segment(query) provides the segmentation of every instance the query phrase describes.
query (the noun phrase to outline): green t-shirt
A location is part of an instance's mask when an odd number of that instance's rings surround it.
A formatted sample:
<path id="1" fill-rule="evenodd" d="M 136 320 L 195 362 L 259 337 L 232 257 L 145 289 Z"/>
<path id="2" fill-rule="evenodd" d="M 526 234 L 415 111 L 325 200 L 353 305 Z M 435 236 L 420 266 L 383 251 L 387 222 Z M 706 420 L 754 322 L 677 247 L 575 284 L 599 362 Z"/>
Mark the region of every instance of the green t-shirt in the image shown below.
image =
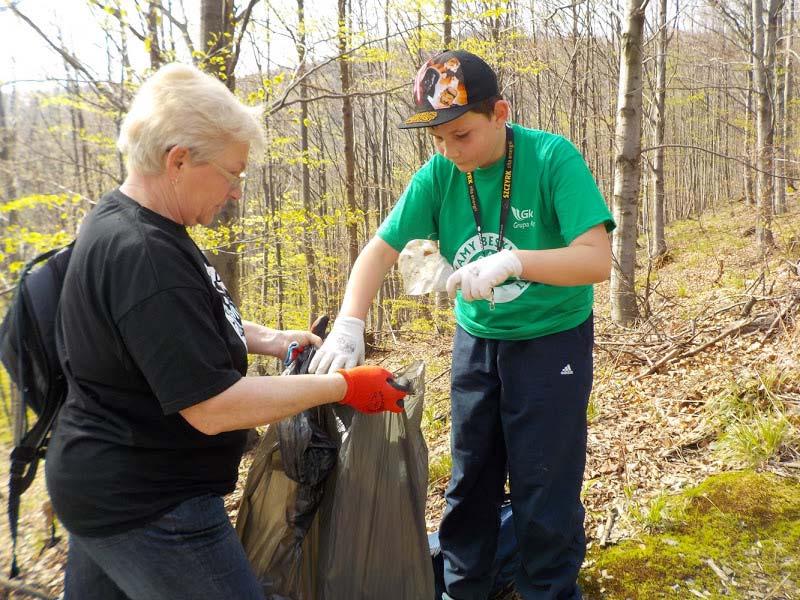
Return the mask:
<path id="1" fill-rule="evenodd" d="M 505 230 L 504 249 L 548 249 L 566 247 L 577 237 L 602 222 L 610 232 L 616 225 L 581 154 L 568 140 L 555 134 L 514 125 L 514 156 L 511 207 Z M 443 156 L 436 154 L 414 176 L 396 205 L 379 228 L 377 235 L 399 252 L 412 239 L 439 240 L 441 253 L 456 269 L 483 256 L 468 193 L 465 175 Z M 516 280 L 494 288 L 495 309 L 485 299 L 466 303 L 458 292 L 455 309 L 456 321 L 470 334 L 483 338 L 513 340 L 529 339 L 569 329 L 582 323 L 590 314 L 593 302 L 592 285 L 561 287 Z M 481 223 L 486 254 L 497 250 L 504 158 L 474 174 L 479 199 Z"/>

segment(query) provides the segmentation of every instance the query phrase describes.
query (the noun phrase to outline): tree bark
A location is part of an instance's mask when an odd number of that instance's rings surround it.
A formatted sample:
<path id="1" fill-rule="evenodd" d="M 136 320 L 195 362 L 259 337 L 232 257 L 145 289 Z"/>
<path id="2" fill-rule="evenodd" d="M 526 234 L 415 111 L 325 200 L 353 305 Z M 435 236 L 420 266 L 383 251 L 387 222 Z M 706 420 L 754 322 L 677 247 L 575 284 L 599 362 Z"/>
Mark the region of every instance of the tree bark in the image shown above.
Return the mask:
<path id="1" fill-rule="evenodd" d="M 665 162 L 665 151 L 664 147 L 666 117 L 665 113 L 667 50 L 668 39 L 667 30 L 667 0 L 659 0 L 659 8 L 656 59 L 656 92 L 655 105 L 656 115 L 654 130 L 654 144 L 656 148 L 653 159 L 653 170 L 652 175 L 653 191 L 650 208 L 648 212 L 649 219 L 650 243 L 649 252 L 651 258 L 659 257 L 666 253 L 664 206 L 665 202 L 664 166 Z"/>
<path id="2" fill-rule="evenodd" d="M 795 23 L 795 0 L 790 0 L 787 18 L 785 22 L 784 58 L 784 74 L 783 97 L 784 117 L 782 122 L 781 143 L 780 149 L 784 167 L 782 171 L 783 175 L 790 178 L 779 182 L 785 190 L 794 176 L 794 169 L 791 162 L 793 154 L 789 142 L 793 133 L 792 124 L 793 112 L 792 108 L 793 100 L 793 67 L 792 46 Z M 781 209 L 787 210 L 785 202 Z"/>
<path id="3" fill-rule="evenodd" d="M 444 49 L 449 49 L 452 44 L 452 0 L 444 0 L 443 5 L 443 45 Z"/>
<path id="4" fill-rule="evenodd" d="M 159 2 L 152 0 L 148 4 L 147 23 L 149 46 L 149 55 L 151 68 L 154 70 L 158 69 L 163 63 L 161 56 L 159 32 L 159 22 L 160 20 L 158 11 L 160 4 Z"/>
<path id="5" fill-rule="evenodd" d="M 303 252 L 305 256 L 309 307 L 311 318 L 316 318 L 319 314 L 319 300 L 317 291 L 316 264 L 313 242 L 313 230 L 311 220 L 313 213 L 310 186 L 308 125 L 309 120 L 307 99 L 308 95 L 307 83 L 303 80 L 298 88 L 301 100 L 300 105 L 301 157 L 302 200 L 304 211 L 303 236 Z M 306 72 L 306 24 L 304 8 L 304 0 L 297 0 L 298 29 L 297 36 L 297 49 L 299 65 L 298 70 L 298 77 L 302 79 Z"/>
<path id="6" fill-rule="evenodd" d="M 775 56 L 776 22 L 780 0 L 768 0 L 766 27 L 764 21 L 764 5 L 762 0 L 752 0 L 754 90 L 756 97 L 756 127 L 757 137 L 756 144 L 757 154 L 756 163 L 758 170 L 756 177 L 756 240 L 762 255 L 766 255 L 774 245 L 772 229 L 774 183 L 773 174 L 774 139 L 773 108 L 770 95 L 772 88 L 772 75 Z"/>
<path id="7" fill-rule="evenodd" d="M 644 10 L 648 1 L 627 0 L 621 50 L 615 137 L 615 165 L 613 207 L 617 228 L 614 233 L 612 246 L 615 259 L 611 275 L 610 295 L 613 321 L 626 326 L 639 317 L 635 288 L 635 267 L 641 167 L 642 75 L 642 40 L 644 20 Z"/>
<path id="8" fill-rule="evenodd" d="M 211 227 L 226 230 L 228 239 L 215 253 L 209 252 L 207 258 L 223 280 L 235 304 L 241 305 L 239 258 L 236 250 L 235 229 L 239 221 L 240 208 L 237 203 L 228 202 L 217 216 Z M 228 17 L 232 8 L 232 0 L 202 0 L 201 11 L 201 37 L 204 51 L 210 56 L 221 56 L 220 52 L 230 25 Z M 202 64 L 206 71 L 218 77 L 233 91 L 234 79 L 227 70 L 227 60 L 204 60 Z"/>
<path id="9" fill-rule="evenodd" d="M 782 73 L 778 71 L 784 67 L 780 59 L 785 53 L 785 34 L 784 30 L 785 24 L 780 10 L 777 15 L 776 44 L 776 59 L 774 60 L 771 74 L 774 87 L 771 91 L 774 102 L 774 141 L 773 148 L 774 170 L 773 184 L 774 188 L 773 201 L 773 214 L 779 214 L 785 211 L 786 199 L 785 170 L 785 159 L 783 135 L 783 128 L 780 124 L 785 121 L 784 91 L 785 79 Z"/>
<path id="10" fill-rule="evenodd" d="M 340 80 L 342 92 L 342 117 L 344 146 L 346 204 L 349 212 L 347 222 L 349 270 L 351 269 L 358 255 L 359 247 L 358 240 L 357 223 L 355 216 L 357 208 L 355 198 L 355 159 L 352 99 L 349 95 L 350 87 L 350 67 L 346 53 L 348 49 L 349 31 L 347 0 L 338 0 L 338 40 L 340 75 Z"/>

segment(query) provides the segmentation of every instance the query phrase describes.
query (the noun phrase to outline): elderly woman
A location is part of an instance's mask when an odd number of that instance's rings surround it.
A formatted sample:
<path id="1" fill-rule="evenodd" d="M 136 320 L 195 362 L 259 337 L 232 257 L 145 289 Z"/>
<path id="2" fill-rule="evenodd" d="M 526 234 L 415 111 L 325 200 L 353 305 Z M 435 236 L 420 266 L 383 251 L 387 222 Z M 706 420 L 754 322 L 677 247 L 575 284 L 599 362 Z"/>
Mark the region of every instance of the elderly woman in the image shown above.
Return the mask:
<path id="1" fill-rule="evenodd" d="M 70 394 L 60 413 L 46 461 L 47 484 L 55 511 L 71 535 L 65 580 L 65 599 L 247 599 L 264 597 L 224 510 L 222 496 L 234 490 L 247 430 L 325 403 L 344 402 L 366 412 L 399 411 L 403 395 L 388 384 L 389 372 L 376 367 L 356 368 L 325 376 L 268 377 L 246 376 L 248 352 L 283 357 L 290 343 L 319 345 L 320 340 L 306 331 L 277 331 L 242 320 L 223 283 L 187 233 L 186 226 L 209 223 L 228 200 L 238 200 L 249 153 L 261 151 L 263 135 L 258 110 L 244 106 L 217 80 L 192 67 L 173 64 L 161 68 L 140 89 L 123 124 L 118 145 L 127 156 L 129 174 L 122 185 L 102 198 L 82 224 L 65 281 L 61 303 L 63 343 L 60 349 L 70 380 Z"/>

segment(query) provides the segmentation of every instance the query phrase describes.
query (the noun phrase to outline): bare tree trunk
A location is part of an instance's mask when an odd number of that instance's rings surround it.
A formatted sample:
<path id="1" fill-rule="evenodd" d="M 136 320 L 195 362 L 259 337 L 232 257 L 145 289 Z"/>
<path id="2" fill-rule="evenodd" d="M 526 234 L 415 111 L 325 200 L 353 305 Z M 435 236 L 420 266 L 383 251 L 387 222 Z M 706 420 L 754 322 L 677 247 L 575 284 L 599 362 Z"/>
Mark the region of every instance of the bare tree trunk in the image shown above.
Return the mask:
<path id="1" fill-rule="evenodd" d="M 378 223 L 382 222 L 388 212 L 390 201 L 391 173 L 391 160 L 389 152 L 389 111 L 388 94 L 384 94 L 382 100 L 381 156 L 378 210 Z M 386 288 L 386 282 L 385 277 L 376 296 L 376 311 L 375 320 L 376 342 L 380 344 L 384 325 L 384 313 L 382 309 Z M 388 58 L 390 48 L 389 33 L 390 23 L 389 14 L 389 3 L 387 2 L 384 9 L 384 25 L 386 36 L 384 43 L 384 49 Z M 382 76 L 384 87 L 388 87 L 390 63 L 387 57 L 382 64 Z M 447 11 L 444 16 L 447 18 Z"/>
<path id="2" fill-rule="evenodd" d="M 746 112 L 748 125 L 746 137 L 747 154 L 755 161 L 757 154 L 757 143 L 750 132 L 755 128 L 755 123 L 756 119 L 755 115 L 756 111 L 754 107 L 754 79 L 752 68 L 748 73 L 748 90 L 746 104 Z M 756 202 L 756 188 L 755 175 L 751 169 L 747 169 L 744 174 L 745 180 L 745 200 L 748 205 L 755 206 Z"/>
<path id="3" fill-rule="evenodd" d="M 15 178 L 16 169 L 10 164 L 13 159 L 16 141 L 16 136 L 15 129 L 9 126 L 6 115 L 5 99 L 2 92 L 2 87 L 0 87 L 0 170 L 4 174 L 3 181 L 2 197 L 8 200 L 13 199 L 17 197 L 17 188 Z M 15 211 L 10 211 L 8 214 L 10 225 L 16 218 Z"/>
<path id="4" fill-rule="evenodd" d="M 568 119 L 569 132 L 568 136 L 570 140 L 577 144 L 577 131 L 578 87 L 578 68 L 580 60 L 580 38 L 578 26 L 578 3 L 573 3 L 572 8 L 572 55 L 570 63 L 570 94 Z"/>
<path id="5" fill-rule="evenodd" d="M 308 105 L 306 100 L 308 96 L 308 87 L 304 79 L 299 87 L 301 113 L 300 118 L 301 142 L 302 200 L 304 209 L 303 240 L 303 250 L 305 257 L 309 304 L 309 308 L 312 318 L 319 316 L 320 305 L 317 290 L 316 267 L 311 220 L 313 213 L 310 186 L 309 157 L 308 122 Z M 306 72 L 306 23 L 304 11 L 304 0 L 297 0 L 298 28 L 298 38 L 297 50 L 299 63 L 298 72 L 298 77 L 303 77 Z"/>
<path id="6" fill-rule="evenodd" d="M 772 89 L 772 73 L 775 54 L 776 22 L 779 0 L 768 0 L 768 16 L 766 29 L 764 22 L 764 8 L 762 0 L 752 0 L 753 38 L 753 57 L 754 89 L 756 97 L 757 138 L 756 211 L 756 240 L 763 256 L 774 244 L 771 227 L 773 214 L 773 154 L 774 126 L 772 122 L 773 110 L 770 94 Z"/>
<path id="7" fill-rule="evenodd" d="M 644 10 L 648 1 L 627 0 L 621 50 L 615 138 L 615 168 L 613 202 L 614 215 L 617 225 L 613 238 L 613 253 L 615 260 L 611 275 L 610 295 L 613 321 L 620 324 L 629 324 L 639 317 L 635 288 L 635 268 L 641 162 L 642 80 L 642 36 L 644 21 Z"/>
<path id="8" fill-rule="evenodd" d="M 148 3 L 147 24 L 148 35 L 147 37 L 149 48 L 150 67 L 154 70 L 158 69 L 162 64 L 159 33 L 158 24 L 159 26 L 159 16 L 158 12 L 160 3 L 153 0 Z"/>
<path id="9" fill-rule="evenodd" d="M 218 214 L 212 227 L 225 229 L 228 233 L 229 239 L 216 252 L 208 254 L 208 259 L 217 271 L 224 282 L 235 304 L 240 305 L 241 301 L 239 262 L 235 240 L 235 228 L 239 221 L 240 208 L 237 203 L 228 202 Z M 228 16 L 232 7 L 232 0 L 202 0 L 201 11 L 201 37 L 204 49 L 209 56 L 220 56 L 226 39 L 225 32 L 230 33 Z M 234 82 L 227 69 L 226 60 L 205 60 L 202 65 L 210 73 L 220 78 L 230 89 Z"/>
<path id="10" fill-rule="evenodd" d="M 349 95 L 350 87 L 350 66 L 346 54 L 349 44 L 349 30 L 347 0 L 338 0 L 338 47 L 340 55 L 340 78 L 343 98 L 342 103 L 345 173 L 346 200 L 349 213 L 347 229 L 348 235 L 348 247 L 349 269 L 351 269 L 358 255 L 359 248 L 357 223 L 354 218 L 357 209 L 355 199 L 355 159 L 352 99 Z"/>
<path id="11" fill-rule="evenodd" d="M 443 45 L 444 49 L 449 49 L 452 44 L 452 0 L 444 0 L 443 5 L 443 11 L 444 15 L 443 22 Z"/>
<path id="12" fill-rule="evenodd" d="M 774 114 L 773 118 L 774 136 L 773 152 L 774 168 L 773 187 L 774 185 L 773 206 L 774 215 L 785 212 L 786 206 L 786 195 L 785 174 L 786 170 L 785 153 L 785 143 L 783 139 L 783 128 L 780 124 L 785 122 L 784 88 L 785 82 L 784 74 L 778 71 L 784 67 L 780 59 L 785 53 L 786 44 L 785 23 L 782 17 L 782 10 L 777 13 L 776 46 L 776 54 L 771 73 L 774 84 L 774 88 L 771 91 L 774 101 Z"/>
<path id="13" fill-rule="evenodd" d="M 231 41 L 233 34 L 234 24 L 231 19 L 233 8 L 233 0 L 201 0 L 201 36 L 205 58 L 202 63 L 203 69 L 221 79 L 232 91 L 236 88 L 230 63 L 231 49 Z"/>
<path id="14" fill-rule="evenodd" d="M 790 0 L 787 19 L 785 21 L 785 34 L 784 49 L 785 53 L 784 64 L 784 94 L 783 98 L 784 114 L 782 125 L 781 146 L 780 150 L 784 167 L 782 171 L 784 175 L 793 178 L 795 170 L 791 161 L 793 154 L 789 143 L 793 132 L 792 125 L 793 112 L 792 108 L 793 102 L 793 56 L 792 45 L 795 22 L 795 0 Z M 790 180 L 783 179 L 780 183 L 785 190 Z M 782 209 L 787 210 L 785 201 Z"/>
<path id="15" fill-rule="evenodd" d="M 664 206 L 665 200 L 664 166 L 665 162 L 665 149 L 661 147 L 664 143 L 666 117 L 665 113 L 667 46 L 668 42 L 667 27 L 667 0 L 659 0 L 659 8 L 656 59 L 656 96 L 655 100 L 656 118 L 654 130 L 654 144 L 656 148 L 653 160 L 653 171 L 652 175 L 653 191 L 649 213 L 650 246 L 649 251 L 651 258 L 655 258 L 666 253 Z"/>

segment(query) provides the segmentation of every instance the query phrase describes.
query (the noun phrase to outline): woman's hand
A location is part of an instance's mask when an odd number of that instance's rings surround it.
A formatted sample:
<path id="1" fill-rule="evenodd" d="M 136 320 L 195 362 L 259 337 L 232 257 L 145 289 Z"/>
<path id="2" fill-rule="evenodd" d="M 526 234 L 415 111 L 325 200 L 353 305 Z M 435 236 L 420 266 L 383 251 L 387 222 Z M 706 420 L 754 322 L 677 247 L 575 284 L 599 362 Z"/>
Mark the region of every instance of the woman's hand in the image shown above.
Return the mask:
<path id="1" fill-rule="evenodd" d="M 322 342 L 320 338 L 309 331 L 301 330 L 279 330 L 271 329 L 250 321 L 243 321 L 248 349 L 248 353 L 272 356 L 285 360 L 290 345 L 295 341 L 300 349 L 309 345 L 320 346 Z"/>
<path id="2" fill-rule="evenodd" d="M 276 343 L 278 347 L 277 353 L 273 355 L 279 358 L 286 358 L 290 346 L 293 342 L 297 342 L 297 353 L 301 352 L 306 346 L 311 345 L 318 347 L 322 344 L 321 338 L 309 331 L 299 330 L 276 330 Z"/>

